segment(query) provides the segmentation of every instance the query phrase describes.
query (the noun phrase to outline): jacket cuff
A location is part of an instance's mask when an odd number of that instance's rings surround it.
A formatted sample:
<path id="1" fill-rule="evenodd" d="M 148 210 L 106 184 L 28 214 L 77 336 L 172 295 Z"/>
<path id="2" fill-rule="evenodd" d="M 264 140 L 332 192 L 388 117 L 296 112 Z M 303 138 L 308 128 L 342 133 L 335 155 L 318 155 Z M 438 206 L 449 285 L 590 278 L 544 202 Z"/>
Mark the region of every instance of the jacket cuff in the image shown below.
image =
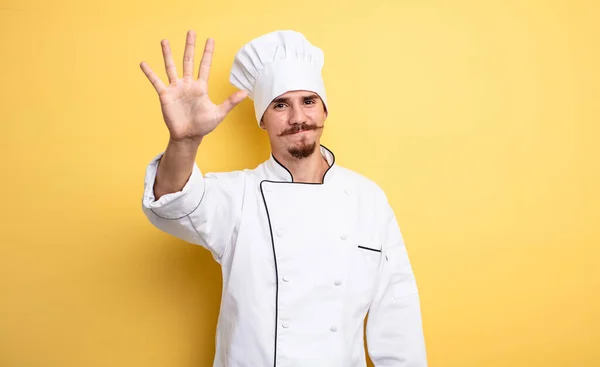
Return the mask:
<path id="1" fill-rule="evenodd" d="M 193 169 L 190 177 L 181 191 L 166 194 L 156 200 L 154 194 L 154 186 L 159 162 L 165 152 L 161 152 L 148 165 L 146 169 L 144 185 L 143 206 L 144 210 L 149 210 L 159 217 L 166 219 L 180 219 L 192 213 L 199 205 L 202 199 L 204 193 L 205 185 L 203 177 L 196 163 L 194 163 Z"/>

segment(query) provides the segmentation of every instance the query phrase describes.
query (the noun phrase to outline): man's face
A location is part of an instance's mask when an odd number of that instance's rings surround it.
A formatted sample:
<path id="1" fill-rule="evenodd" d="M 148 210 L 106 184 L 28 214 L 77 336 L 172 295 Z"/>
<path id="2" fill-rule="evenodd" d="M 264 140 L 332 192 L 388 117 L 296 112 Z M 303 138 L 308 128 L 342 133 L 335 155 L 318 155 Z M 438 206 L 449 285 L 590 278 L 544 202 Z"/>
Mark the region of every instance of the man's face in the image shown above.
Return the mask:
<path id="1" fill-rule="evenodd" d="M 290 91 L 275 98 L 268 107 L 263 115 L 260 125 L 267 130 L 273 150 L 280 154 L 286 152 L 299 159 L 308 157 L 314 152 L 320 143 L 320 139 L 327 114 L 325 107 L 321 99 L 316 93 L 308 91 Z"/>

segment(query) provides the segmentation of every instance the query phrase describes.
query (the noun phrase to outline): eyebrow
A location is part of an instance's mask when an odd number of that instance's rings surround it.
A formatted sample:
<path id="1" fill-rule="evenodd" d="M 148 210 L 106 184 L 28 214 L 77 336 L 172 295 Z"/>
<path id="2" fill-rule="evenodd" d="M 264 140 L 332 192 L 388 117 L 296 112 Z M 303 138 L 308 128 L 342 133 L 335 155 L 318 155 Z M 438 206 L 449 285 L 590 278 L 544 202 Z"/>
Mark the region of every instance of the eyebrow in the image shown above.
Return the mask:
<path id="1" fill-rule="evenodd" d="M 272 103 L 289 103 L 290 99 L 287 97 L 281 97 L 274 99 Z M 315 99 L 319 97 L 315 94 L 312 94 L 308 95 L 302 96 L 303 101 L 304 101 Z"/>

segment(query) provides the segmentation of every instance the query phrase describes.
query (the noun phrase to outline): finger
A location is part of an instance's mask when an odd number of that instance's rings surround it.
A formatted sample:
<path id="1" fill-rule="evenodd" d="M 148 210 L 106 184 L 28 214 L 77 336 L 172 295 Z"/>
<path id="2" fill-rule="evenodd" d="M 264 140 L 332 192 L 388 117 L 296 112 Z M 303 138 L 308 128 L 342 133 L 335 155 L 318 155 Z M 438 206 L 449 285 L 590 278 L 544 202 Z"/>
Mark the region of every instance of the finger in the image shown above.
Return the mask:
<path id="1" fill-rule="evenodd" d="M 165 39 L 161 41 L 162 49 L 163 56 L 165 64 L 166 72 L 170 83 L 173 83 L 177 81 L 177 71 L 172 57 L 171 52 L 169 45 L 169 41 Z"/>
<path id="2" fill-rule="evenodd" d="M 219 108 L 223 116 L 227 114 L 236 106 L 240 103 L 247 97 L 248 94 L 245 90 L 241 90 L 234 93 L 225 101 L 219 106 Z"/>
<path id="3" fill-rule="evenodd" d="M 149 65 L 145 62 L 141 62 L 140 66 L 142 70 L 147 77 L 150 81 L 159 95 L 166 91 L 166 87 L 164 84 L 160 79 L 152 70 Z"/>
<path id="4" fill-rule="evenodd" d="M 205 81 L 203 82 L 208 82 L 213 53 L 214 51 L 214 41 L 211 37 L 206 40 L 204 51 L 199 68 L 199 72 L 198 79 Z"/>
<path id="5" fill-rule="evenodd" d="M 196 35 L 194 31 L 191 30 L 187 32 L 186 43 L 184 54 L 183 65 L 183 77 L 191 79 L 193 75 L 194 63 L 195 45 L 196 39 Z"/>

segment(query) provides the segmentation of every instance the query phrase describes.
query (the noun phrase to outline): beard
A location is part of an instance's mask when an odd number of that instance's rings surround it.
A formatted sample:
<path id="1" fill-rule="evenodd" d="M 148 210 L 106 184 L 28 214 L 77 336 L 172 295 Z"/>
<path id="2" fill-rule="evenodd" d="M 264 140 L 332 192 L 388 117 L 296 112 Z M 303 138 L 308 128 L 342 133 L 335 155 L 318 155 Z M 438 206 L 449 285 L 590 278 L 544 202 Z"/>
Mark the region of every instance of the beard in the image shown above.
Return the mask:
<path id="1" fill-rule="evenodd" d="M 315 151 L 317 147 L 316 141 L 308 142 L 304 137 L 299 143 L 292 146 L 288 147 L 288 152 L 294 157 L 298 159 L 302 159 L 310 157 Z M 323 129 L 324 128 L 314 125 L 310 125 L 303 123 L 298 125 L 294 125 L 289 129 L 282 133 L 281 135 L 286 135 L 291 134 L 302 131 Z"/>
<path id="2" fill-rule="evenodd" d="M 313 154 L 316 149 L 316 142 L 312 142 L 308 143 L 309 142 L 302 141 L 297 145 L 288 147 L 288 152 L 294 157 L 298 159 L 303 159 L 309 157 Z"/>

